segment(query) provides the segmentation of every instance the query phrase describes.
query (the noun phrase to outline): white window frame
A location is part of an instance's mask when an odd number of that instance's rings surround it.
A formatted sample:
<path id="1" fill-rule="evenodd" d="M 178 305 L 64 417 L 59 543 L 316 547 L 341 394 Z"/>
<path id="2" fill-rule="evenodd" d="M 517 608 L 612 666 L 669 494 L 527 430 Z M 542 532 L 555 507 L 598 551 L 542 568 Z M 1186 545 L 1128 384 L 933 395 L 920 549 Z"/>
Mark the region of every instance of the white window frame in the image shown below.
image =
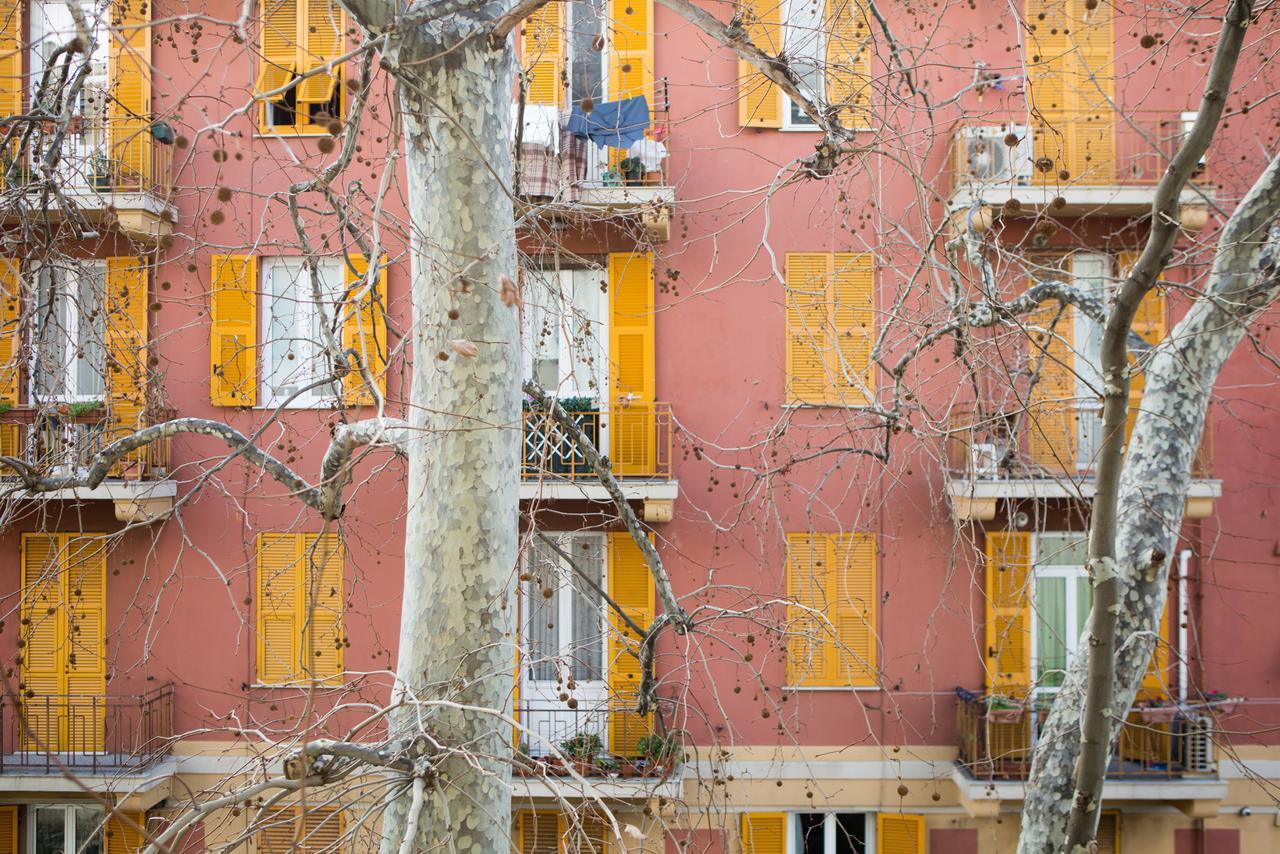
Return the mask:
<path id="1" fill-rule="evenodd" d="M 27 804 L 26 837 L 25 850 L 31 854 L 36 853 L 36 830 L 35 811 L 39 809 L 61 809 L 64 815 L 64 844 L 69 841 L 73 844 L 63 850 L 80 852 L 84 845 L 75 835 L 75 824 L 74 817 L 76 808 L 95 809 L 99 812 L 99 820 L 96 831 L 101 840 L 101 850 L 106 853 L 107 843 L 105 832 L 105 812 L 99 805 L 90 803 L 62 802 L 36 802 Z"/>
<path id="2" fill-rule="evenodd" d="M 554 654 L 546 656 L 557 661 L 557 678 L 548 680 L 532 678 L 533 659 L 523 668 L 522 679 L 525 683 L 540 682 L 552 683 L 561 678 L 574 678 L 578 681 L 607 684 L 610 665 L 608 658 L 608 604 L 601 598 L 599 611 L 600 679 L 578 680 L 566 671 L 571 652 L 578 645 L 574 630 L 573 611 L 574 595 L 564 595 L 565 591 L 573 592 L 573 579 L 577 574 L 563 559 L 558 558 L 556 609 L 557 649 Z M 595 543 L 601 562 L 600 587 L 607 592 L 609 579 L 608 542 L 603 532 L 545 532 L 559 547 L 572 554 L 574 543 L 584 540 Z M 534 613 L 531 607 L 521 620 L 522 644 L 527 648 L 532 641 L 528 628 L 528 622 Z"/>
<path id="3" fill-rule="evenodd" d="M 1045 531 L 1031 536 L 1032 586 L 1031 594 L 1030 655 L 1034 697 L 1054 697 L 1061 688 L 1041 685 L 1037 677 L 1040 665 L 1039 632 L 1041 617 L 1037 604 L 1038 584 L 1041 578 L 1062 578 L 1067 580 L 1063 639 L 1067 657 L 1066 664 L 1068 668 L 1078 651 L 1080 637 L 1070 630 L 1071 626 L 1078 624 L 1079 608 L 1074 581 L 1088 576 L 1086 568 L 1083 564 L 1041 564 L 1042 538 L 1051 537 L 1076 537 L 1088 540 L 1085 532 Z"/>
<path id="4" fill-rule="evenodd" d="M 818 6 L 818 20 L 811 33 L 806 32 L 816 43 L 810 52 L 807 48 L 803 54 L 807 57 L 815 57 L 819 67 L 818 78 L 819 91 L 812 93 L 820 100 L 824 97 L 825 83 L 825 61 L 826 41 L 824 28 L 826 4 L 824 0 L 786 0 L 783 9 L 782 41 L 785 54 L 790 57 L 796 53 L 792 50 L 790 22 L 792 18 L 793 4 L 805 5 L 816 2 Z M 806 118 L 802 119 L 794 119 L 795 103 L 786 93 L 779 93 L 782 100 L 782 124 L 781 129 L 786 131 L 821 132 L 821 127 Z"/>
<path id="5" fill-rule="evenodd" d="M 1089 471 L 1095 465 L 1101 442 L 1101 403 L 1098 396 L 1103 387 L 1100 365 L 1102 328 L 1077 309 L 1073 307 L 1073 346 L 1074 350 L 1077 422 L 1076 431 L 1076 470 Z M 1069 277 L 1073 286 L 1089 293 L 1105 305 L 1117 284 L 1115 278 L 1115 259 L 1106 253 L 1075 252 L 1070 257 Z M 1093 270 L 1083 269 L 1093 266 Z"/>
<path id="6" fill-rule="evenodd" d="M 297 350 L 306 350 L 295 359 L 301 369 L 303 362 L 328 359 L 323 342 L 313 339 L 304 331 L 314 328 L 320 308 L 310 298 L 312 286 L 303 258 L 298 256 L 277 256 L 261 258 L 261 307 L 258 320 L 262 344 L 259 377 L 259 408 L 278 408 L 290 397 L 274 391 L 274 340 L 272 336 L 273 307 L 278 299 L 274 289 L 273 270 L 283 267 L 298 270 L 295 287 L 304 289 L 309 299 L 298 301 L 298 305 L 305 314 L 303 321 L 293 326 L 297 330 L 292 346 Z M 319 263 L 335 277 L 331 284 L 330 299 L 325 304 L 325 322 L 335 324 L 335 312 L 341 309 L 340 300 L 345 279 L 345 260 L 339 256 L 319 259 Z M 288 409 L 310 409 L 336 406 L 341 393 L 340 384 L 329 388 L 319 387 L 300 394 L 284 407 Z M 342 324 L 339 317 L 335 333 L 341 342 Z M 299 386 L 308 382 L 300 380 Z"/>
<path id="7" fill-rule="evenodd" d="M 63 402 L 70 403 L 105 402 L 107 393 L 106 372 L 106 313 L 105 309 L 106 291 L 105 284 L 106 262 L 98 259 L 64 259 L 57 264 L 39 265 L 34 272 L 37 309 L 32 318 L 28 339 L 32 343 L 28 368 L 28 402 L 33 403 Z M 64 344 L 68 349 L 61 379 L 64 388 L 75 389 L 74 393 L 43 398 L 39 392 L 39 378 L 41 374 L 38 349 L 35 345 L 36 332 L 42 322 L 40 304 L 43 288 L 42 280 L 47 274 L 58 277 L 51 287 L 66 289 L 70 279 L 65 275 L 73 266 L 95 271 L 103 283 L 103 291 L 97 295 L 104 303 L 98 314 L 102 321 L 102 328 L 98 330 L 103 356 L 100 390 L 96 393 L 82 393 L 78 386 L 77 361 L 74 351 L 80 338 L 82 313 L 76 309 L 79 304 L 78 286 L 74 294 L 60 294 L 68 309 L 66 317 L 59 319 Z"/>
<path id="8" fill-rule="evenodd" d="M 799 810 L 786 813 L 786 854 L 801 854 L 799 815 L 823 814 L 825 818 L 823 827 L 824 847 L 829 852 L 835 852 L 837 825 L 836 814 L 861 814 L 864 818 L 865 835 L 864 842 L 864 850 L 869 854 L 875 854 L 877 843 L 876 834 L 877 812 L 853 808 L 830 810 Z"/>

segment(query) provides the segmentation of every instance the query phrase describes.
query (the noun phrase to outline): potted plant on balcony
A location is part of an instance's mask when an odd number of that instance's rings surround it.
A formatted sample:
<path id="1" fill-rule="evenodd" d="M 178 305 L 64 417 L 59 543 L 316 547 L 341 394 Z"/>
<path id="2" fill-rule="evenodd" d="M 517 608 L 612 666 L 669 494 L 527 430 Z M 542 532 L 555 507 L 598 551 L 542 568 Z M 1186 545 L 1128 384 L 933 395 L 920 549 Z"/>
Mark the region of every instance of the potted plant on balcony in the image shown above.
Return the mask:
<path id="1" fill-rule="evenodd" d="M 1143 722 L 1148 724 L 1163 723 L 1170 723 L 1176 718 L 1179 712 L 1179 705 L 1166 699 L 1153 699 L 1141 702 L 1135 709 Z"/>
<path id="2" fill-rule="evenodd" d="M 1230 714 L 1234 712 L 1239 701 L 1239 698 L 1230 697 L 1225 692 L 1214 690 L 1204 694 L 1205 703 L 1213 710 L 1225 714 Z"/>
<path id="3" fill-rule="evenodd" d="M 597 733 L 581 732 L 561 742 L 559 746 L 561 752 L 572 764 L 576 772 L 582 776 L 587 776 L 596 772 L 596 756 L 603 751 L 603 743 L 601 738 Z"/>
<path id="4" fill-rule="evenodd" d="M 683 752 L 680 740 L 675 733 L 660 735 L 655 733 L 641 738 L 637 744 L 637 750 L 645 758 L 649 772 L 654 777 L 665 778 L 675 766 L 683 760 Z"/>
<path id="5" fill-rule="evenodd" d="M 93 188 L 102 191 L 111 191 L 113 184 L 111 162 L 108 156 L 102 152 L 94 153 L 92 160 L 91 181 Z"/>
<path id="6" fill-rule="evenodd" d="M 619 163 L 619 170 L 626 185 L 638 185 L 643 183 L 644 170 L 642 161 L 637 157 L 625 157 Z"/>
<path id="7" fill-rule="evenodd" d="M 986 717 L 990 723 L 1004 723 L 1008 724 L 1021 722 L 1025 713 L 1024 705 L 1010 698 L 999 695 L 994 695 L 986 698 Z"/>

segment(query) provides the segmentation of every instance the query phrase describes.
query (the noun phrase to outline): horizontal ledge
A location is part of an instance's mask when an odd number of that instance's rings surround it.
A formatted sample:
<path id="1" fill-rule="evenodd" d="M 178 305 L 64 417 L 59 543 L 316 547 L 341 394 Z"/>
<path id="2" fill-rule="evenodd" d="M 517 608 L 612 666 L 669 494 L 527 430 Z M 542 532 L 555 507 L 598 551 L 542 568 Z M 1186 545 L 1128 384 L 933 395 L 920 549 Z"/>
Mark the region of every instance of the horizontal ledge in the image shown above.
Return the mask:
<path id="1" fill-rule="evenodd" d="M 965 210 L 976 202 L 989 205 L 998 210 L 1008 199 L 1015 199 L 1023 205 L 1020 215 L 1029 215 L 1051 208 L 1057 216 L 1081 216 L 1100 213 L 1131 214 L 1149 213 L 1155 196 L 1156 185 L 1109 185 L 1087 186 L 1017 185 L 994 183 L 961 185 L 955 188 L 948 201 L 951 210 Z M 1179 205 L 1205 204 L 1215 199 L 1213 188 L 1203 187 L 1198 190 L 1186 188 L 1179 194 Z M 1066 202 L 1062 208 L 1053 208 L 1053 202 L 1060 197 Z"/>
<path id="2" fill-rule="evenodd" d="M 34 492 L 18 489 L 21 481 L 11 480 L 0 481 L 0 492 L 8 485 L 13 490 L 5 496 L 11 499 L 42 501 L 64 500 L 83 501 L 103 500 L 120 501 L 138 501 L 175 498 L 177 494 L 177 481 L 167 480 L 139 481 L 109 480 L 94 488 L 82 487 L 55 490 L 50 492 Z"/>
<path id="3" fill-rule="evenodd" d="M 1096 485 L 1092 477 L 1072 477 L 1064 475 L 1056 478 L 1047 476 L 1042 478 L 1000 478 L 980 479 L 957 477 L 948 477 L 946 484 L 947 495 L 953 499 L 968 499 L 972 500 L 1036 498 L 1043 499 L 1058 499 L 1093 498 Z M 1219 498 L 1222 494 L 1222 483 L 1220 479 L 1196 478 L 1191 481 L 1186 498 Z"/>
<path id="4" fill-rule="evenodd" d="M 1105 783 L 1105 796 L 1108 801 L 1219 801 L 1227 798 L 1228 782 L 1216 779 L 1187 779 L 1165 778 L 1138 780 L 1130 779 L 1115 779 L 1108 777 Z M 971 801 L 1023 801 L 1030 781 L 1023 780 L 1005 781 L 993 781 L 970 778 L 961 767 L 955 767 L 951 777 L 964 799 Z"/>
<path id="5" fill-rule="evenodd" d="M 520 484 L 519 495 L 520 501 L 541 501 L 574 500 L 597 502 L 608 502 L 612 500 L 608 490 L 598 482 L 585 479 L 581 482 L 549 479 L 540 481 L 525 481 Z M 619 479 L 619 484 L 626 500 L 675 500 L 679 491 L 678 480 L 643 480 Z"/>

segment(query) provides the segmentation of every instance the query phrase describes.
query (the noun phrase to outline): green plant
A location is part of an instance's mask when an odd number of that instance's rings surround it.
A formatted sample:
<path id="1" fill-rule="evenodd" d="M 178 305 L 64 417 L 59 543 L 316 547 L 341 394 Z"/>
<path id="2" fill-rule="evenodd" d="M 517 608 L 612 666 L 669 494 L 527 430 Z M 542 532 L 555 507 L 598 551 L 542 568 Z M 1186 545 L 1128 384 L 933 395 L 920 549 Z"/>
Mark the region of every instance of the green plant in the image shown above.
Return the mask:
<path id="1" fill-rule="evenodd" d="M 71 417 L 76 418 L 95 412 L 103 408 L 103 403 L 100 399 L 91 401 L 75 402 L 68 404 L 68 412 Z"/>
<path id="2" fill-rule="evenodd" d="M 571 397 L 561 398 L 557 401 L 561 408 L 570 413 L 593 412 L 597 409 L 595 398 L 587 396 L 575 396 Z"/>
<path id="3" fill-rule="evenodd" d="M 597 758 L 596 763 L 597 767 L 602 771 L 606 773 L 613 773 L 619 770 L 619 763 L 616 757 L 607 755 Z"/>
<path id="4" fill-rule="evenodd" d="M 599 753 L 603 751 L 603 743 L 601 737 L 594 733 L 580 733 L 561 742 L 559 746 L 560 750 L 567 758 L 575 760 L 591 760 Z"/>
<path id="5" fill-rule="evenodd" d="M 986 707 L 988 711 L 1011 710 L 1015 710 L 1023 708 L 1022 704 L 1009 698 L 999 695 L 994 695 L 986 698 Z"/>
<path id="6" fill-rule="evenodd" d="M 683 760 L 683 750 L 679 739 L 675 733 L 665 735 L 653 734 L 640 738 L 637 743 L 637 752 L 651 762 L 658 764 L 677 764 Z"/>
<path id="7" fill-rule="evenodd" d="M 632 174 L 641 172 L 643 169 L 643 164 L 639 157 L 626 157 L 621 160 L 619 164 L 619 170 L 624 174 Z"/>
<path id="8" fill-rule="evenodd" d="M 6 413 L 11 410 L 13 406 L 12 402 L 8 401 L 0 401 L 0 414 Z"/>

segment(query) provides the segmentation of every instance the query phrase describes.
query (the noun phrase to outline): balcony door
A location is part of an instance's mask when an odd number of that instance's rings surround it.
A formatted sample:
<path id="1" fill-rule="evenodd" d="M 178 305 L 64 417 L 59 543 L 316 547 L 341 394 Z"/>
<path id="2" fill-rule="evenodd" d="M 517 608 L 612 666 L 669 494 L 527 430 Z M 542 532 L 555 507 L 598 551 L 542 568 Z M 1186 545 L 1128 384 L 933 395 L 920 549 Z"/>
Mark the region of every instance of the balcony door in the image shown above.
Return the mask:
<path id="1" fill-rule="evenodd" d="M 532 756 L 542 756 L 572 737 L 599 738 L 599 749 L 607 749 L 609 733 L 605 605 L 599 591 L 606 589 L 606 541 L 602 533 L 553 534 L 554 547 L 535 536 L 529 539 L 523 557 L 522 659 L 519 716 L 524 729 L 521 736 Z"/>

